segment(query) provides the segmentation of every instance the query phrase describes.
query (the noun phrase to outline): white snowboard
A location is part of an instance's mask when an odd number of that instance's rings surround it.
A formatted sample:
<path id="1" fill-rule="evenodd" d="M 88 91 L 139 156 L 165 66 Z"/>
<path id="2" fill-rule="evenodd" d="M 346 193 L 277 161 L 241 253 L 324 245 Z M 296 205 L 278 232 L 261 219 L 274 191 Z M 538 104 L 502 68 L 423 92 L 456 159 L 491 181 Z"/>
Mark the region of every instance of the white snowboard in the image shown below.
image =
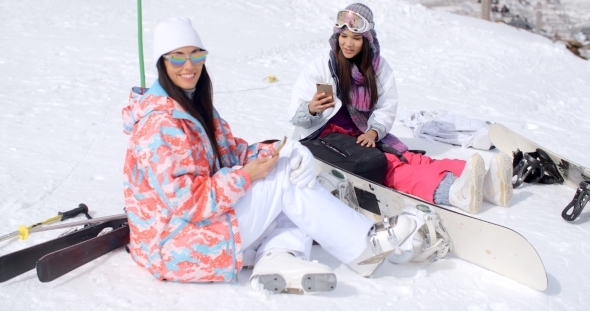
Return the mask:
<path id="1" fill-rule="evenodd" d="M 558 155 L 551 151 L 529 140 L 510 129 L 500 124 L 492 124 L 489 129 L 489 137 L 493 145 L 502 152 L 511 155 L 518 149 L 526 153 L 529 152 L 535 152 L 537 148 L 545 151 L 551 158 L 557 166 L 560 174 L 564 179 L 564 183 L 577 190 L 581 181 L 590 179 L 590 169 L 586 168 L 563 157 Z"/>
<path id="2" fill-rule="evenodd" d="M 377 208 L 361 206 L 365 210 L 361 211 L 364 215 L 377 221 L 381 221 L 379 214 L 393 216 L 400 214 L 403 208 L 407 206 L 427 205 L 435 210 L 440 216 L 452 241 L 451 252 L 460 258 L 505 276 L 537 290 L 544 291 L 547 287 L 547 275 L 543 264 L 538 254 L 532 245 L 521 235 L 512 229 L 479 219 L 438 206 L 372 182 L 360 177 L 337 168 L 316 158 L 318 172 L 328 172 L 335 170 L 345 175 L 354 187 L 366 191 L 362 193 L 375 196 Z"/>

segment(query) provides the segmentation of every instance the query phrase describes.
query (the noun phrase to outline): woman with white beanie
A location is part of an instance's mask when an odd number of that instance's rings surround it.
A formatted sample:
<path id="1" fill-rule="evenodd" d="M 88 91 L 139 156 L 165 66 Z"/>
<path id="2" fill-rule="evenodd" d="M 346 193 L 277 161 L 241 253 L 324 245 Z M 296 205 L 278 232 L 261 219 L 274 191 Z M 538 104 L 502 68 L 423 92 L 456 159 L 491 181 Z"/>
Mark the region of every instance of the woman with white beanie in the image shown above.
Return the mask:
<path id="1" fill-rule="evenodd" d="M 387 239 L 387 232 L 341 202 L 315 182 L 315 162 L 309 150 L 297 142 L 287 142 L 280 151 L 276 141 L 251 144 L 234 136 L 229 126 L 213 107 L 212 86 L 206 67 L 208 52 L 188 18 L 174 17 L 160 22 L 154 29 L 154 59 L 158 72 L 158 78 L 149 89 L 133 88 L 128 106 L 123 109 L 124 130 L 130 137 L 124 165 L 124 194 L 130 229 L 130 252 L 134 260 L 160 280 L 186 282 L 237 281 L 237 274 L 246 263 L 245 253 L 250 250 L 255 251 L 257 260 L 251 279 L 253 284 L 274 292 L 317 292 L 334 290 L 337 278 L 329 266 L 308 261 L 313 240 L 341 261 L 360 273 L 373 269 L 383 256 L 399 245 Z M 400 217 L 395 228 L 416 226 L 412 219 Z M 407 238 L 396 231 L 400 242 Z"/>
<path id="2" fill-rule="evenodd" d="M 433 203 L 454 205 L 470 213 L 478 213 L 484 199 L 497 205 L 507 207 L 512 197 L 512 167 L 511 158 L 501 152 L 492 158 L 490 169 L 486 174 L 484 159 L 476 152 L 467 161 L 451 159 L 435 160 L 421 154 L 409 151 L 406 145 L 390 132 L 395 119 L 398 100 L 393 70 L 385 59 L 380 56 L 380 45 L 376 34 L 372 10 L 364 4 L 354 3 L 337 13 L 335 26 L 329 40 L 330 49 L 322 52 L 308 63 L 299 76 L 292 91 L 291 104 L 288 111 L 290 122 L 301 130 L 299 139 L 305 140 L 316 139 L 333 132 L 338 132 L 357 137 L 357 144 L 372 148 L 378 146 L 384 151 L 388 161 L 388 169 L 384 185 L 414 195 Z M 326 83 L 332 85 L 334 98 L 316 90 L 316 83 Z"/>

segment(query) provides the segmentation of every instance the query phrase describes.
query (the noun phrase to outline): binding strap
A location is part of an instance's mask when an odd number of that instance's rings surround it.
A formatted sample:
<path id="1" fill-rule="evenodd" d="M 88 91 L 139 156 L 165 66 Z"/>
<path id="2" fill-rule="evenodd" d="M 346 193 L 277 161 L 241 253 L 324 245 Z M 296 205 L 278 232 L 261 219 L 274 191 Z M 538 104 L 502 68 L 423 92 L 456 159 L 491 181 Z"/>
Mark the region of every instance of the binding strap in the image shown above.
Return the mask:
<path id="1" fill-rule="evenodd" d="M 523 182 L 530 183 L 553 184 L 555 183 L 562 184 L 564 180 L 560 173 L 556 165 L 547 153 L 540 149 L 538 149 L 534 152 L 524 153 L 518 149 L 513 154 L 513 176 L 517 176 L 513 183 L 513 188 L 519 187 Z"/>
<path id="2" fill-rule="evenodd" d="M 579 183 L 579 187 L 576 192 L 571 202 L 566 206 L 561 215 L 564 220 L 568 221 L 572 221 L 576 219 L 580 215 L 586 204 L 590 199 L 590 181 L 583 181 Z"/>
<path id="3" fill-rule="evenodd" d="M 401 214 L 414 218 L 417 224 L 416 229 L 412 232 L 410 237 L 388 256 L 389 261 L 396 264 L 404 263 L 409 261 L 428 262 L 434 262 L 445 257 L 452 247 L 452 242 L 438 214 L 426 204 L 419 204 L 414 207 L 405 207 Z"/>

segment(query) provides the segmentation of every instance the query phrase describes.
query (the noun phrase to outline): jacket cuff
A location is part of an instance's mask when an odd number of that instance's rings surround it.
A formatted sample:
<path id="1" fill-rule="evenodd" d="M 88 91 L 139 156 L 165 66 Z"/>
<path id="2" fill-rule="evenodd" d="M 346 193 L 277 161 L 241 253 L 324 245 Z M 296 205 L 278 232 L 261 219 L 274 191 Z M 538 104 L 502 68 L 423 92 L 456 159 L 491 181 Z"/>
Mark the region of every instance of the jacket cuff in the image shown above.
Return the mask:
<path id="1" fill-rule="evenodd" d="M 322 117 L 322 113 L 317 113 L 316 115 L 312 115 L 309 111 L 309 101 L 301 101 L 301 102 L 292 120 L 290 121 L 293 125 L 298 126 L 305 128 L 308 128 L 314 125 Z"/>
<path id="2" fill-rule="evenodd" d="M 384 138 L 387 133 L 385 132 L 385 128 L 383 125 L 376 123 L 374 124 L 369 124 L 369 127 L 365 133 L 366 133 L 371 130 L 374 130 L 377 134 L 377 141 L 379 141 Z"/>
<path id="3" fill-rule="evenodd" d="M 375 115 L 371 114 L 367 123 L 367 131 L 365 131 L 365 133 L 372 129 L 372 130 L 376 131 L 377 135 L 378 135 L 377 140 L 378 141 L 379 141 L 385 137 L 387 133 L 385 126 L 377 121 L 376 122 Z"/>
<path id="4" fill-rule="evenodd" d="M 251 179 L 251 178 L 247 171 L 241 166 L 234 166 L 234 172 L 243 178 L 244 178 L 245 183 L 243 188 L 245 192 L 250 187 L 252 182 Z"/>
<path id="5" fill-rule="evenodd" d="M 298 111 L 297 111 L 300 116 L 307 118 L 311 120 L 319 119 L 321 117 L 322 113 L 322 112 L 317 113 L 314 115 L 310 113 L 309 108 L 309 101 L 303 101 L 300 105 Z"/>

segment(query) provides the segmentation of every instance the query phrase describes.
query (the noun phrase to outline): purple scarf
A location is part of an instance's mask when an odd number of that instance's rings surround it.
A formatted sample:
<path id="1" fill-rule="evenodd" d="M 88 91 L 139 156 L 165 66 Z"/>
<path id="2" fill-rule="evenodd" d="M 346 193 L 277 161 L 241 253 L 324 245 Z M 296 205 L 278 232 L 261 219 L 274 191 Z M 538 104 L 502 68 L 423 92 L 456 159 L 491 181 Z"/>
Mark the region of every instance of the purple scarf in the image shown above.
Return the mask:
<path id="1" fill-rule="evenodd" d="M 356 110 L 366 112 L 370 112 L 370 105 L 371 101 L 369 92 L 364 85 L 365 79 L 355 63 L 351 63 L 352 65 L 351 74 L 352 72 L 352 104 Z M 372 61 L 372 65 L 375 73 L 379 67 L 380 61 L 380 56 L 376 54 Z"/>

